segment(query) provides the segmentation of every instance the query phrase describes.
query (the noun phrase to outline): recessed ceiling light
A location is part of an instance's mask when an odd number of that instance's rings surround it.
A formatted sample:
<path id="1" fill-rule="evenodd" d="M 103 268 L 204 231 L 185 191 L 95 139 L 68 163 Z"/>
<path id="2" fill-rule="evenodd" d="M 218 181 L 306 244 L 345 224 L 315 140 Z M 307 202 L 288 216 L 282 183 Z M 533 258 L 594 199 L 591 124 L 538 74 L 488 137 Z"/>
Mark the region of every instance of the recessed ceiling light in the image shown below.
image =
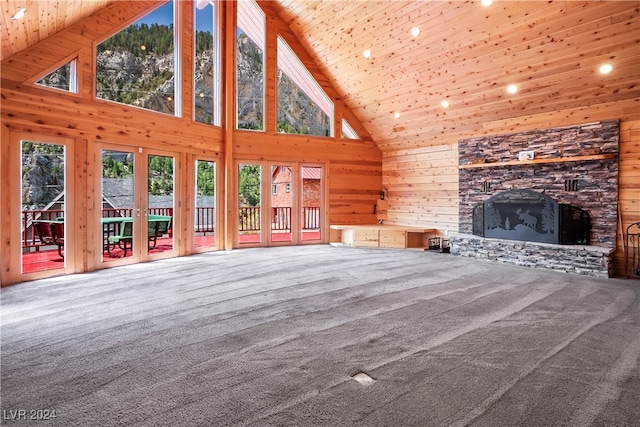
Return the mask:
<path id="1" fill-rule="evenodd" d="M 11 18 L 11 20 L 17 20 L 21 19 L 25 16 L 26 10 L 26 8 L 20 8 Z"/>
<path id="2" fill-rule="evenodd" d="M 421 32 L 420 28 L 418 26 L 414 26 L 411 30 L 411 33 L 414 38 L 419 36 Z"/>
<path id="3" fill-rule="evenodd" d="M 400 117 L 400 113 L 398 112 L 394 112 L 394 118 L 399 119 Z"/>
<path id="4" fill-rule="evenodd" d="M 448 108 L 450 106 L 450 102 L 449 101 L 445 99 L 446 100 L 442 100 L 441 103 L 440 103 L 443 108 Z"/>
<path id="5" fill-rule="evenodd" d="M 365 49 L 363 53 L 364 57 L 368 59 L 371 57 L 371 51 L 369 49 Z"/>
<path id="6" fill-rule="evenodd" d="M 600 74 L 607 74 L 611 73 L 613 69 L 613 65 L 609 63 L 605 63 L 605 64 L 600 65 L 599 70 L 598 68 Z"/>
<path id="7" fill-rule="evenodd" d="M 483 7 L 488 7 L 492 5 L 493 1 L 494 0 L 481 0 L 481 3 Z"/>
<path id="8" fill-rule="evenodd" d="M 509 94 L 513 94 L 517 93 L 519 89 L 517 85 L 513 84 L 512 84 L 507 87 L 507 91 Z"/>

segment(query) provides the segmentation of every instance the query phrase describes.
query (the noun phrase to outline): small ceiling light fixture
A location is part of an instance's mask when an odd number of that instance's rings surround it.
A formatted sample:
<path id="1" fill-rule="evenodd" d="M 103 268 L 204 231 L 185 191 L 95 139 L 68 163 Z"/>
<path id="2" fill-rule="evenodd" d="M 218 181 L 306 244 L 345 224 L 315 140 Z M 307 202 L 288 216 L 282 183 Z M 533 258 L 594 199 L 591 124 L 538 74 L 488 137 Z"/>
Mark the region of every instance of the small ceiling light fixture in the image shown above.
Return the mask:
<path id="1" fill-rule="evenodd" d="M 400 117 L 400 113 L 396 111 L 395 113 L 394 111 L 394 118 L 399 119 Z"/>
<path id="2" fill-rule="evenodd" d="M 445 99 L 446 100 L 442 100 L 441 103 L 440 103 L 443 108 L 448 108 L 450 106 L 450 102 L 449 101 Z"/>
<path id="3" fill-rule="evenodd" d="M 517 85 L 513 84 L 512 84 L 507 87 L 507 91 L 509 94 L 513 94 L 517 93 L 519 89 Z"/>
<path id="4" fill-rule="evenodd" d="M 419 36 L 421 32 L 420 28 L 418 26 L 414 26 L 413 28 L 412 26 L 411 33 L 414 38 L 415 38 Z"/>
<path id="5" fill-rule="evenodd" d="M 364 57 L 368 59 L 371 57 L 371 51 L 369 49 L 365 49 L 363 53 Z"/>
<path id="6" fill-rule="evenodd" d="M 24 8 L 19 9 L 11 18 L 11 20 L 17 20 L 21 19 L 25 16 L 26 12 L 27 9 L 23 7 Z"/>
<path id="7" fill-rule="evenodd" d="M 493 2 L 493 0 L 481 0 L 481 2 L 482 6 L 486 8 L 487 7 L 491 6 Z"/>
<path id="8" fill-rule="evenodd" d="M 613 70 L 613 65 L 609 63 L 605 63 L 601 65 L 600 65 L 598 69 L 599 73 L 605 75 L 611 73 Z"/>

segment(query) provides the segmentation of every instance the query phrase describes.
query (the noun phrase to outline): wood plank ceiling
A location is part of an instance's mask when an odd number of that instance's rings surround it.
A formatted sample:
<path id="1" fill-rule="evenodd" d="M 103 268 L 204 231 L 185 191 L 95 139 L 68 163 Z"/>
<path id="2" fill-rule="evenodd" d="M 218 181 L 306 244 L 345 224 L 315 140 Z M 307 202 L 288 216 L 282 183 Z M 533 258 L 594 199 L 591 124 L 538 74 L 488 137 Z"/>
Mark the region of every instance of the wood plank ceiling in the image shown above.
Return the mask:
<path id="1" fill-rule="evenodd" d="M 443 134 L 472 135 L 506 119 L 621 101 L 640 99 L 640 1 L 497 1 L 486 9 L 477 1 L 431 1 L 275 0 L 272 5 L 316 59 L 318 64 L 381 148 L 391 149 L 401 142 L 404 147 L 436 144 Z M 9 56 L 98 10 L 113 0 L 69 1 L 28 1 L 8 0 L 2 4 L 2 59 Z M 26 20 L 10 20 L 16 10 L 28 4 Z M 597 67 L 608 61 L 615 67 L 610 75 L 599 75 Z M 519 92 L 511 96 L 505 89 L 510 84 L 518 84 Z M 421 33 L 415 38 L 411 33 L 412 27 L 420 27 Z M 372 52 L 369 60 L 362 55 L 366 48 Z M 441 106 L 444 99 L 451 103 L 447 109 Z"/>
<path id="2" fill-rule="evenodd" d="M 0 23 L 2 41 L 0 61 L 11 55 L 21 51 L 32 45 L 86 17 L 101 9 L 114 0 L 86 0 L 82 1 L 62 0 L 48 0 L 44 1 L 26 0 L 2 0 Z M 12 19 L 17 12 L 22 8 L 26 9 L 23 19 Z"/>
<path id="3" fill-rule="evenodd" d="M 511 118 L 640 97 L 640 42 L 639 1 L 596 2 L 592 1 L 496 1 L 487 9 L 477 1 L 314 1 L 278 0 L 278 12 L 311 51 L 344 100 L 383 149 L 430 145 L 446 134 L 477 134 L 493 122 Z M 603 62 L 612 62 L 615 71 L 605 77 L 596 69 Z M 505 89 L 512 83 L 520 86 L 517 94 L 509 95 Z M 411 30 L 415 25 L 422 31 L 418 37 L 412 37 Z M 370 60 L 363 56 L 365 48 L 371 51 Z M 440 104 L 444 99 L 451 104 L 446 110 Z M 394 117 L 395 111 L 400 113 L 399 120 Z"/>

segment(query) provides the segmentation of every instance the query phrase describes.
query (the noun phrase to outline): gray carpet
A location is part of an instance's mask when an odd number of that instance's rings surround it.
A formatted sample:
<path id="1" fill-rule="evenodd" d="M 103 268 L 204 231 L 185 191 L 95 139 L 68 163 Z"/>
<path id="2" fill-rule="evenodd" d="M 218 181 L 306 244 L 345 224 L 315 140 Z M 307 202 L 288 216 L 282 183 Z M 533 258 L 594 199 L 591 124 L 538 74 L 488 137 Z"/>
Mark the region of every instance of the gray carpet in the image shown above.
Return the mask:
<path id="1" fill-rule="evenodd" d="M 640 426 L 640 282 L 633 280 L 607 280 L 497 264 L 420 251 L 336 248 L 323 245 L 240 250 L 198 255 L 26 283 L 2 289 L 1 370 L 2 423 L 7 425 L 74 426 L 499 426 Z M 351 378 L 362 371 L 374 381 L 366 386 Z M 28 420 L 52 414 L 57 418 L 46 421 Z"/>

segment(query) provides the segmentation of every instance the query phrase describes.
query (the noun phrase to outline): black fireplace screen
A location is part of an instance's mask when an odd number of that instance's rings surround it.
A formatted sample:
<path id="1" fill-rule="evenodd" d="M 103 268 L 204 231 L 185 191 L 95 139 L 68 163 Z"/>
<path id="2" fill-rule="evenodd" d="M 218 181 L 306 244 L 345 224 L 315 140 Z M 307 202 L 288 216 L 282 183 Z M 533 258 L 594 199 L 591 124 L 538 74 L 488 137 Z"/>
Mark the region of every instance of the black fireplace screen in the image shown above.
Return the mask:
<path id="1" fill-rule="evenodd" d="M 530 190 L 509 190 L 498 194 L 475 207 L 473 211 L 473 234 L 491 238 L 561 244 L 589 244 L 590 238 L 590 217 L 587 212 L 575 206 L 559 203 L 547 195 Z"/>

